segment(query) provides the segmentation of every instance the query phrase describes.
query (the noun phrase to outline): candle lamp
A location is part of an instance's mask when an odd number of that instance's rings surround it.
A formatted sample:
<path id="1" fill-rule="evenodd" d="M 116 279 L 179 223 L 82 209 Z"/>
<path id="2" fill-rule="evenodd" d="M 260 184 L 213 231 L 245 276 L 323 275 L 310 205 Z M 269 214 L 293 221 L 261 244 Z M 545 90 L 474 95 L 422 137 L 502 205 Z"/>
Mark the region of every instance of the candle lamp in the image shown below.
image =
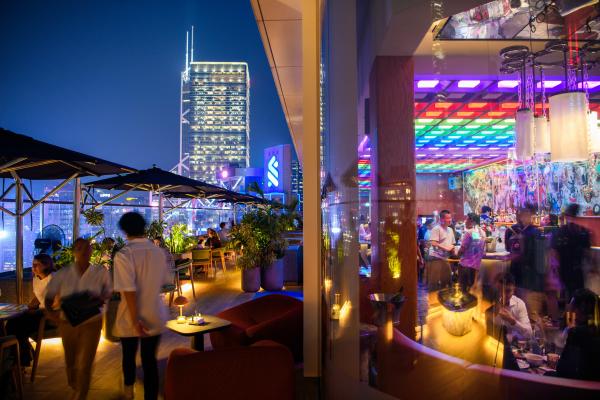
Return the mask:
<path id="1" fill-rule="evenodd" d="M 179 307 L 179 315 L 177 318 L 177 323 L 182 324 L 186 322 L 185 316 L 183 316 L 183 308 L 188 302 L 187 298 L 183 296 L 179 296 L 174 299 L 174 300 L 173 304 Z"/>

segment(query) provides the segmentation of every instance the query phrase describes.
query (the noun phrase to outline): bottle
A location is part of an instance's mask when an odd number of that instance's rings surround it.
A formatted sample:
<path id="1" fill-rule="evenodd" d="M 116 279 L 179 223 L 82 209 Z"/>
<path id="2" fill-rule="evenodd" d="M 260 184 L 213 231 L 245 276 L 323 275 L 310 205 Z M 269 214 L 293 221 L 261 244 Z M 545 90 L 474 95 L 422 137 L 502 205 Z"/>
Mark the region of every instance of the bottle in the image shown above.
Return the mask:
<path id="1" fill-rule="evenodd" d="M 340 303 L 340 295 L 341 294 L 337 293 L 334 296 L 334 303 L 331 308 L 331 319 L 335 320 L 339 320 L 341 307 L 339 303 Z"/>

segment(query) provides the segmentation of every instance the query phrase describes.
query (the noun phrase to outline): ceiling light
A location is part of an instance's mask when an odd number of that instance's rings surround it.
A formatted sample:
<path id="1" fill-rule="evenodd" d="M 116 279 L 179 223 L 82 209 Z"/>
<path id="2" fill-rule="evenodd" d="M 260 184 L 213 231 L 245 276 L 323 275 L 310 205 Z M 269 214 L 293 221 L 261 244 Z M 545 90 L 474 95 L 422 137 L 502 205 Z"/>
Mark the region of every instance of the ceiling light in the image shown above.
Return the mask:
<path id="1" fill-rule="evenodd" d="M 461 88 L 474 88 L 478 86 L 481 82 L 480 80 L 460 80 L 458 83 L 458 87 Z"/>
<path id="2" fill-rule="evenodd" d="M 561 84 L 563 82 L 561 81 L 551 80 L 547 80 L 545 81 L 544 82 L 544 87 L 547 88 L 553 88 Z M 537 85 L 536 85 L 538 89 L 541 88 L 541 82 L 538 82 Z"/>
<path id="3" fill-rule="evenodd" d="M 520 81 L 516 80 L 502 80 L 498 81 L 498 88 L 513 88 L 517 87 L 520 83 Z"/>
<path id="4" fill-rule="evenodd" d="M 419 80 L 417 84 L 417 87 L 420 88 L 434 88 L 439 84 L 439 80 Z"/>

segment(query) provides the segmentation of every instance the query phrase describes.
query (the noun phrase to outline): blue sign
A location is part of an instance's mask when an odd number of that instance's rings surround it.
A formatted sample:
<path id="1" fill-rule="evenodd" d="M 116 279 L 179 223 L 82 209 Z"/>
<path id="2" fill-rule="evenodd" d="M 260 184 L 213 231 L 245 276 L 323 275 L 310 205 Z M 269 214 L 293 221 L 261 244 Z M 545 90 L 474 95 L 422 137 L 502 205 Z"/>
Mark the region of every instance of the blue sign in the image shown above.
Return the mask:
<path id="1" fill-rule="evenodd" d="M 278 171 L 279 164 L 276 155 L 272 155 L 268 162 L 267 167 L 267 181 L 268 187 L 275 187 L 275 188 L 279 187 L 279 169 Z"/>

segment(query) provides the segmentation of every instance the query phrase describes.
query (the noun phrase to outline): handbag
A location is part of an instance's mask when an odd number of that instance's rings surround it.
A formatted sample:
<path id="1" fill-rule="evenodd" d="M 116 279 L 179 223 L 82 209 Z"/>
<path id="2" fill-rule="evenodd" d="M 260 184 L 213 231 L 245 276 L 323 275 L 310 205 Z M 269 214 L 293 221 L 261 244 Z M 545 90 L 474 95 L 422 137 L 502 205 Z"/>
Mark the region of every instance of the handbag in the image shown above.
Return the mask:
<path id="1" fill-rule="evenodd" d="M 93 317 L 100 314 L 100 309 L 103 305 L 103 301 L 97 297 L 92 295 L 89 291 L 85 291 L 72 294 L 61 299 L 61 308 L 68 322 L 74 327 L 79 325 Z"/>

